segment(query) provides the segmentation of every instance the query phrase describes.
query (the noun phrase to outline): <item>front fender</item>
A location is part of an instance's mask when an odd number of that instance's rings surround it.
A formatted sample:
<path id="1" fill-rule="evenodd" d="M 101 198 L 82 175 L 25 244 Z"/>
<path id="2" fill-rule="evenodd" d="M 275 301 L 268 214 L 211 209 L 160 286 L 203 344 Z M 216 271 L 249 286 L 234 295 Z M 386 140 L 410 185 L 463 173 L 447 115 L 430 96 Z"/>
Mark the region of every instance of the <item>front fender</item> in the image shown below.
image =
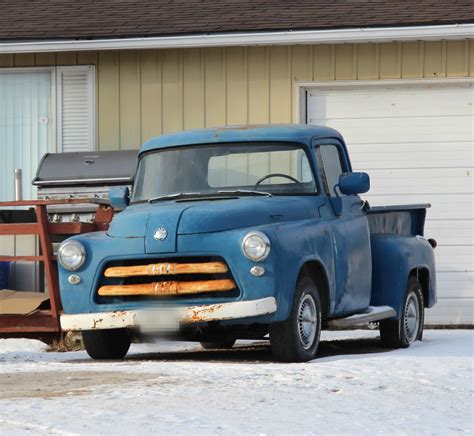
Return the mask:
<path id="1" fill-rule="evenodd" d="M 429 279 L 424 290 L 425 302 L 425 307 L 432 307 L 436 302 L 435 262 L 433 249 L 426 239 L 420 236 L 406 236 L 391 234 L 372 234 L 371 238 L 372 260 L 372 291 L 371 306 L 378 306 L 388 305 L 394 308 L 398 314 L 393 319 L 400 319 L 405 298 L 408 279 L 413 270 L 421 269 L 428 272 Z"/>
<path id="2" fill-rule="evenodd" d="M 330 228 L 326 221 L 312 219 L 298 222 L 280 225 L 275 233 L 278 239 L 280 263 L 280 277 L 282 285 L 278 297 L 278 307 L 277 320 L 282 321 L 288 319 L 293 303 L 295 289 L 299 274 L 304 265 L 311 261 L 320 264 L 326 276 L 328 287 L 330 307 L 328 309 L 330 316 L 335 310 L 335 290 L 334 257 L 331 243 Z"/>

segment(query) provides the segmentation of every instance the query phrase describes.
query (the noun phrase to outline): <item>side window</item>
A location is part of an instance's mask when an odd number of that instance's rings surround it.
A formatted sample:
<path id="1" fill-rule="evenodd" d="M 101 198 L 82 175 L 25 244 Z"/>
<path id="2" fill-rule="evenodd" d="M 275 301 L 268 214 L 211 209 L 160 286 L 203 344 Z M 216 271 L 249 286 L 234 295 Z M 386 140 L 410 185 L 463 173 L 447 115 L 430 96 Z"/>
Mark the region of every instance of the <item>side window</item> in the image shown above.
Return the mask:
<path id="1" fill-rule="evenodd" d="M 340 175 L 344 172 L 342 168 L 339 152 L 337 146 L 333 145 L 320 145 L 317 149 L 317 158 L 319 167 L 322 175 L 324 188 L 327 193 L 332 196 L 336 196 L 335 187 L 338 184 Z"/>

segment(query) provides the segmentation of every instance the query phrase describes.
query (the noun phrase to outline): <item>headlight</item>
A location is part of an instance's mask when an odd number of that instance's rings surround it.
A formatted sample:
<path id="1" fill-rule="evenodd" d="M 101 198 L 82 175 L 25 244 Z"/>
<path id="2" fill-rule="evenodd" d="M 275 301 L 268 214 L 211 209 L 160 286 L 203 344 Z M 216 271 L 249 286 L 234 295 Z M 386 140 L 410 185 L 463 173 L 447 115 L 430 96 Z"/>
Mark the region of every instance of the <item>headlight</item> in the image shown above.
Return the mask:
<path id="1" fill-rule="evenodd" d="M 58 252 L 58 259 L 61 265 L 66 269 L 70 271 L 74 271 L 80 268 L 83 264 L 85 260 L 85 250 L 82 244 L 77 241 L 66 241 L 60 245 Z"/>
<path id="2" fill-rule="evenodd" d="M 267 258 L 270 252 L 270 242 L 267 236 L 263 233 L 258 231 L 254 231 L 247 234 L 244 238 L 242 244 L 242 248 L 244 253 L 246 257 L 253 261 L 262 261 Z"/>

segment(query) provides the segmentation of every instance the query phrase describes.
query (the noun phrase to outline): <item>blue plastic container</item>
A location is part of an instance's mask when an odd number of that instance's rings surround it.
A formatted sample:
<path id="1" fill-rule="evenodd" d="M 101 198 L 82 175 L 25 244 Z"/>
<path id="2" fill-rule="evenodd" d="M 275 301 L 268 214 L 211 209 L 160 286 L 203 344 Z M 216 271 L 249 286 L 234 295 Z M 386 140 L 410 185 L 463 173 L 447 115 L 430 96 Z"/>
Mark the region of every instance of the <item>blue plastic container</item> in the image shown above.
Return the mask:
<path id="1" fill-rule="evenodd" d="M 9 289 L 10 268 L 10 262 L 0 262 L 0 290 L 3 289 Z"/>

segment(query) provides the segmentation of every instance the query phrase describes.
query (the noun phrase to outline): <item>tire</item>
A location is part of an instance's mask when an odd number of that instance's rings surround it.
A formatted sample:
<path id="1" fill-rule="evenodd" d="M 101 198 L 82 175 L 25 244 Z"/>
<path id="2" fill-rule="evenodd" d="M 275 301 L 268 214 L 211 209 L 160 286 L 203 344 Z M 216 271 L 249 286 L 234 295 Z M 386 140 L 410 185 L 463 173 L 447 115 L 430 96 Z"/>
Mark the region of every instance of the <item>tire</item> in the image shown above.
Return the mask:
<path id="1" fill-rule="evenodd" d="M 107 329 L 105 330 L 93 330 L 83 331 L 82 335 L 85 348 L 89 356 L 93 359 L 103 360 L 104 359 L 120 359 L 124 358 L 128 351 L 131 343 L 131 337 L 127 329 Z"/>
<path id="2" fill-rule="evenodd" d="M 410 277 L 408 281 L 405 300 L 403 306 L 402 317 L 398 320 L 387 320 L 381 321 L 379 326 L 380 330 L 380 337 L 383 345 L 390 348 L 408 348 L 414 341 L 422 339 L 424 319 L 424 302 L 421 284 L 415 277 Z"/>
<path id="3" fill-rule="evenodd" d="M 316 285 L 309 277 L 303 276 L 298 281 L 295 290 L 294 298 L 289 318 L 285 321 L 270 325 L 270 343 L 273 356 L 276 361 L 287 362 L 303 362 L 315 359 L 320 339 L 322 319 L 321 303 L 319 293 Z"/>
<path id="4" fill-rule="evenodd" d="M 221 350 L 228 349 L 232 348 L 236 341 L 236 339 L 232 338 L 228 338 L 230 339 L 226 339 L 218 341 L 214 341 L 210 342 L 206 341 L 200 342 L 201 346 L 206 350 Z"/>

